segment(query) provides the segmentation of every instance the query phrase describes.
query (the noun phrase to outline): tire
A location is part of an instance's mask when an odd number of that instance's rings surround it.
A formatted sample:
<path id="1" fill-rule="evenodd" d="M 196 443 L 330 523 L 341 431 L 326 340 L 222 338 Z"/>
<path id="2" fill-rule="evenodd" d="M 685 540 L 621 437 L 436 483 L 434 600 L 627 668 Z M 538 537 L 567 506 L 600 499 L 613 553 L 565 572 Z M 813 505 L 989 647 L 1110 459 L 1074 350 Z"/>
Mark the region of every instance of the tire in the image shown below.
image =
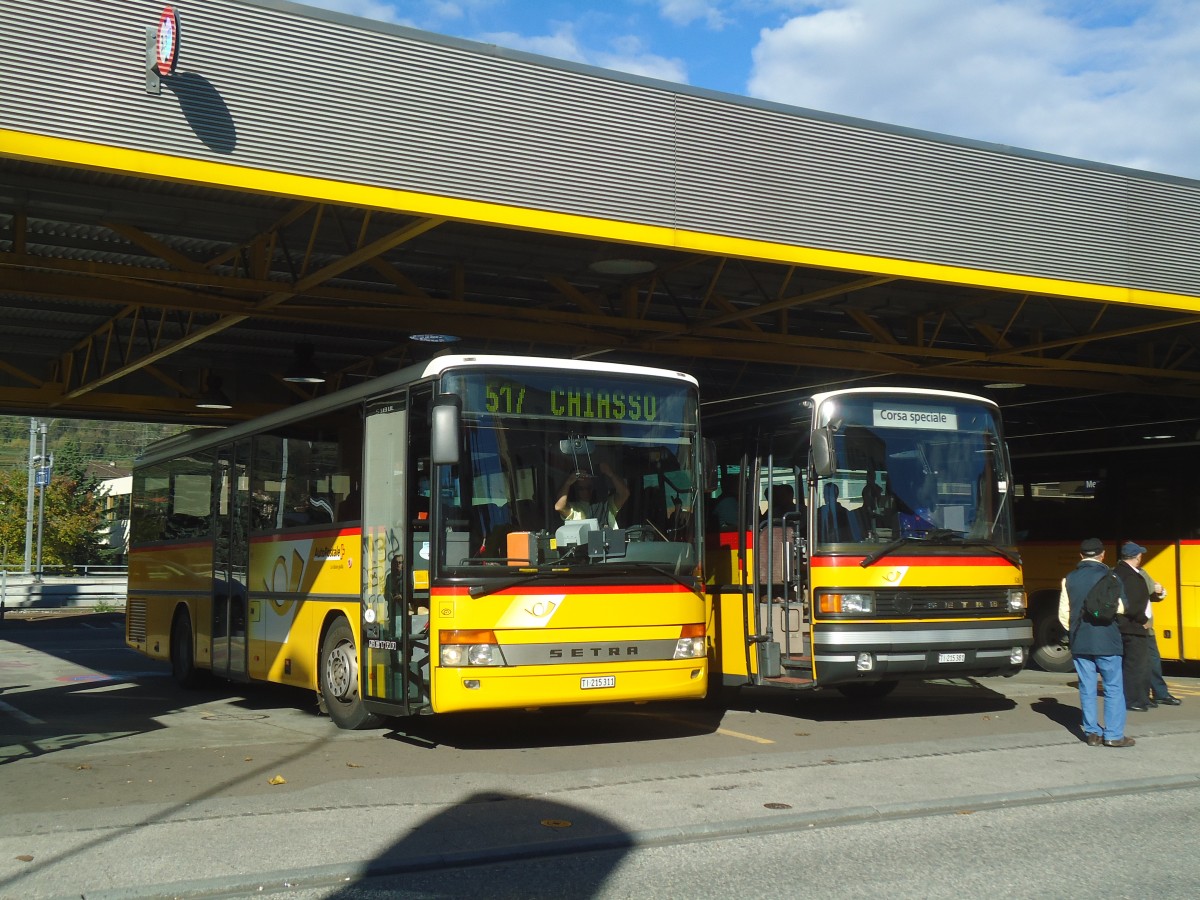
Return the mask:
<path id="1" fill-rule="evenodd" d="M 1066 636 L 1057 617 L 1057 608 L 1051 609 L 1049 604 L 1042 604 L 1033 615 L 1033 645 L 1030 652 L 1031 661 L 1045 672 L 1070 673 L 1074 671 L 1073 661 L 1067 642 Z"/>
<path id="2" fill-rule="evenodd" d="M 880 700 L 888 696 L 898 685 L 898 681 L 877 681 L 879 682 L 852 683 L 837 686 L 837 690 L 849 699 L 863 701 Z"/>
<path id="3" fill-rule="evenodd" d="M 193 636 L 189 614 L 186 610 L 180 610 L 175 616 L 171 627 L 170 644 L 170 659 L 173 678 L 179 686 L 188 689 L 197 688 L 203 677 L 195 662 L 195 656 Z"/>
<path id="4" fill-rule="evenodd" d="M 332 623 L 322 642 L 319 660 L 319 683 L 320 707 L 339 728 L 350 730 L 373 728 L 379 726 L 380 718 L 366 709 L 360 696 L 358 656 L 352 630 L 344 618 L 340 617 Z"/>

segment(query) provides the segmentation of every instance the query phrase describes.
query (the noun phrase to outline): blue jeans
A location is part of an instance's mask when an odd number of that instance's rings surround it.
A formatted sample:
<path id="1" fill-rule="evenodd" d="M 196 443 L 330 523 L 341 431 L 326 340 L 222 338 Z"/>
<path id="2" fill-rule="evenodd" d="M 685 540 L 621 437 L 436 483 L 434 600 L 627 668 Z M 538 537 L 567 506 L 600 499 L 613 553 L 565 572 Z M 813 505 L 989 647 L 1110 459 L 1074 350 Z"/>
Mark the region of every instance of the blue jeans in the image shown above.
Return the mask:
<path id="1" fill-rule="evenodd" d="M 1086 656 L 1074 655 L 1074 666 L 1078 677 L 1082 716 L 1082 727 L 1085 734 L 1101 734 L 1104 740 L 1114 741 L 1123 738 L 1126 720 L 1126 709 L 1122 673 L 1122 659 L 1121 655 L 1101 656 Z M 1097 688 L 1097 674 L 1103 680 L 1105 723 L 1103 729 L 1098 723 Z"/>

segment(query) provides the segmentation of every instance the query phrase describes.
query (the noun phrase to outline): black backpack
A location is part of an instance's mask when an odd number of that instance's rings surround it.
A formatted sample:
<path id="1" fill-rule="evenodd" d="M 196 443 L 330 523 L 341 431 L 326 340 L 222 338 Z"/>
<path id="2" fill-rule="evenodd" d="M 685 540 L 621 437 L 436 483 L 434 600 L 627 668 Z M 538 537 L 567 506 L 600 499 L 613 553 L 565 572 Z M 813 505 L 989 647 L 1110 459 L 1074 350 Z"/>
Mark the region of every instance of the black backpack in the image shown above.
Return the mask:
<path id="1" fill-rule="evenodd" d="M 1081 621 L 1100 626 L 1112 624 L 1120 608 L 1121 584 L 1117 576 L 1108 569 L 1089 591 L 1083 601 L 1081 612 Z"/>

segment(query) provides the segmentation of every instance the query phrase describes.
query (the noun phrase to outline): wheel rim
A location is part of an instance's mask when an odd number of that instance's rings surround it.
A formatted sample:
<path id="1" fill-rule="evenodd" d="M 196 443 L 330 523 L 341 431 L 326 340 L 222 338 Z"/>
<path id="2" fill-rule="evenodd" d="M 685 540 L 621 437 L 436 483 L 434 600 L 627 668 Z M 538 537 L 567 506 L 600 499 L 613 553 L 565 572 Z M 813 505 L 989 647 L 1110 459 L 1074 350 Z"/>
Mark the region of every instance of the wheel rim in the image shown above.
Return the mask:
<path id="1" fill-rule="evenodd" d="M 1035 658 L 1048 663 L 1060 663 L 1070 658 L 1069 644 L 1066 635 L 1062 630 L 1060 623 L 1055 619 L 1046 616 L 1039 618 L 1035 631 Z"/>
<path id="2" fill-rule="evenodd" d="M 353 644 L 347 640 L 337 644 L 329 654 L 326 665 L 325 681 L 328 691 L 334 698 L 344 701 L 352 698 L 357 691 L 358 674 L 356 657 Z"/>

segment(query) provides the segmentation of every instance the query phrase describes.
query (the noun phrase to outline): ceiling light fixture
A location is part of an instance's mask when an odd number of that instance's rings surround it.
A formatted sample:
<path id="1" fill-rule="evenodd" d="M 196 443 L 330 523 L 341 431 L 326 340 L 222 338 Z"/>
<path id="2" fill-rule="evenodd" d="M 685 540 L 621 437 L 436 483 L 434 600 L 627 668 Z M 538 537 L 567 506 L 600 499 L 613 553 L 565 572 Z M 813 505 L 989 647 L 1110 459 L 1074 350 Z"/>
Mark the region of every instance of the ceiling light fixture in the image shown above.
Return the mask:
<path id="1" fill-rule="evenodd" d="M 221 379 L 217 376 L 209 374 L 203 378 L 203 388 L 195 403 L 195 407 L 199 409 L 218 410 L 232 409 L 232 404 L 221 388 Z"/>
<path id="2" fill-rule="evenodd" d="M 648 260 L 644 260 L 628 258 L 606 258 L 593 261 L 588 265 L 591 271 L 598 274 L 611 275 L 633 275 L 650 273 L 656 269 L 656 264 Z"/>
<path id="3" fill-rule="evenodd" d="M 411 340 L 424 343 L 438 343 L 443 344 L 456 342 L 460 340 L 459 336 L 437 333 L 416 333 L 409 336 Z"/>
<path id="4" fill-rule="evenodd" d="M 307 342 L 296 346 L 294 362 L 283 378 L 285 382 L 301 384 L 317 384 L 324 383 L 326 379 L 324 372 L 317 362 L 313 345 Z"/>

